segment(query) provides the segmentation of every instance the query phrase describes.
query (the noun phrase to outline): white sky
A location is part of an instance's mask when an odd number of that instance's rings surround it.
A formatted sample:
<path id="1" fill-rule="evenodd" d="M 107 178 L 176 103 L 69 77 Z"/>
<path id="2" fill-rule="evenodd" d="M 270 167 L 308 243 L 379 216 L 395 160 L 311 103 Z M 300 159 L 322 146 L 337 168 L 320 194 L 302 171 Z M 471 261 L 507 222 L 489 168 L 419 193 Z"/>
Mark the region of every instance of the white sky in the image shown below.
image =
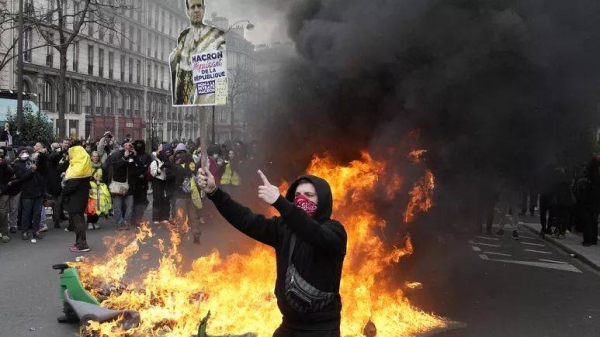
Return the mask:
<path id="1" fill-rule="evenodd" d="M 206 0 L 206 11 L 205 18 L 209 19 L 213 12 L 217 12 L 218 16 L 223 16 L 228 18 L 231 24 L 237 21 L 246 19 L 251 21 L 256 27 L 251 31 L 247 32 L 246 38 L 255 44 L 269 43 L 288 40 L 287 34 L 286 13 L 286 0 Z"/>

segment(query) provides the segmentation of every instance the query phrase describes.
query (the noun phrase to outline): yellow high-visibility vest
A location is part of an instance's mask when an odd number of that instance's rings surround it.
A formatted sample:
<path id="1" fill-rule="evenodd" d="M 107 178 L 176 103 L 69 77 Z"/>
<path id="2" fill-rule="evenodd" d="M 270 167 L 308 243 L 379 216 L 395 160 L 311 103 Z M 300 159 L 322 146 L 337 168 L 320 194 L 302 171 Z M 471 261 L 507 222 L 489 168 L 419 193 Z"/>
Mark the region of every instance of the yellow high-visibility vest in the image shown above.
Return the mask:
<path id="1" fill-rule="evenodd" d="M 221 178 L 221 184 L 223 185 L 227 185 L 240 186 L 241 184 L 241 178 L 238 173 L 234 171 L 231 167 L 231 163 L 226 161 L 225 162 L 225 169 L 223 174 Z"/>

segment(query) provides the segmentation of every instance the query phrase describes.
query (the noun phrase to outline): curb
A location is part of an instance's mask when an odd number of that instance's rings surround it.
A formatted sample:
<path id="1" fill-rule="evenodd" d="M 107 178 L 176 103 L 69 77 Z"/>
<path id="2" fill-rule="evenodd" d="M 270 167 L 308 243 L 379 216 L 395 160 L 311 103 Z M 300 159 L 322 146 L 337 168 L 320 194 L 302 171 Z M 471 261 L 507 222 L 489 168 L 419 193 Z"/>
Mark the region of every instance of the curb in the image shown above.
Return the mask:
<path id="1" fill-rule="evenodd" d="M 575 254 L 572 257 L 577 259 L 589 266 L 595 270 L 600 272 L 600 266 L 596 264 L 583 255 L 567 246 L 560 241 L 553 238 L 549 235 L 545 235 L 543 240 L 550 242 L 556 246 L 570 254 Z M 541 230 L 538 230 L 532 226 L 523 222 L 522 225 L 539 236 Z"/>

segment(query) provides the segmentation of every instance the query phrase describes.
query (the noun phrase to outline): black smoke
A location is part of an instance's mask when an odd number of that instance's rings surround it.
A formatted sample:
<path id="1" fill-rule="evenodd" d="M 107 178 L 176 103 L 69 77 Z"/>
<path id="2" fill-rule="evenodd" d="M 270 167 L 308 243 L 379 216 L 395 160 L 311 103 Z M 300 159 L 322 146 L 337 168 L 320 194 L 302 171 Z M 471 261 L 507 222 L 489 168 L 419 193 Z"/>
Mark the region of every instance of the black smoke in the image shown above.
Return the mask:
<path id="1" fill-rule="evenodd" d="M 362 148 L 387 156 L 386 149 L 404 143 L 410 131 L 418 132 L 420 145 L 429 150 L 427 160 L 447 194 L 456 199 L 457 191 L 475 196 L 501 182 L 517 189 L 535 178 L 543 166 L 556 161 L 575 163 L 586 160 L 590 153 L 598 114 L 600 67 L 600 2 L 585 0 L 573 4 L 559 0 L 491 1 L 468 0 L 300 0 L 294 2 L 288 16 L 288 30 L 301 57 L 300 61 L 288 65 L 285 84 L 280 95 L 285 107 L 269 122 L 270 130 L 264 138 L 274 161 L 281 163 L 281 169 L 296 170 L 304 167 L 314 153 L 328 153 L 342 160 L 354 159 Z"/>

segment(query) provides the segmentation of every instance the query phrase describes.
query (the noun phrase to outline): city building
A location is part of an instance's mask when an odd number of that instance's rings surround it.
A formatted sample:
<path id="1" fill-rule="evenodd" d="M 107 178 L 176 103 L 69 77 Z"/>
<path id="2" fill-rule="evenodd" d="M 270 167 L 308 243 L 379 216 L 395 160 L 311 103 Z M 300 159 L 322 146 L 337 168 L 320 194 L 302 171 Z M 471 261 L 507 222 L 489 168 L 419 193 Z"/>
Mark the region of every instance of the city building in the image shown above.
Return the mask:
<path id="1" fill-rule="evenodd" d="M 256 89 L 258 84 L 255 75 L 256 65 L 255 46 L 245 38 L 245 34 L 247 25 L 234 23 L 233 27 L 227 18 L 219 16 L 214 12 L 210 18 L 206 18 L 205 23 L 217 27 L 226 32 L 229 95 L 227 106 L 219 106 L 215 108 L 214 117 L 215 143 L 223 143 L 227 140 L 248 140 L 257 136 L 248 134 L 248 121 L 255 117 L 249 113 L 258 96 Z M 207 118 L 207 135 L 211 136 L 213 120 L 212 116 Z M 206 107 L 207 116 L 212 115 L 212 107 Z"/>
<path id="2" fill-rule="evenodd" d="M 109 130 L 116 134 L 118 139 L 123 139 L 127 133 L 135 139 L 149 139 L 152 135 L 161 140 L 184 139 L 195 139 L 201 136 L 201 127 L 204 122 L 204 108 L 175 108 L 171 107 L 169 55 L 175 47 L 178 34 L 189 25 L 184 2 L 180 0 L 129 0 L 130 9 L 110 9 L 105 6 L 96 15 L 115 18 L 113 27 L 106 27 L 96 24 L 92 20 L 82 28 L 77 39 L 69 47 L 67 58 L 67 108 L 65 115 L 67 122 L 67 132 L 71 137 L 100 138 L 105 131 Z M 59 55 L 55 49 L 44 45 L 44 39 L 39 33 L 43 31 L 53 39 L 57 39 L 59 34 L 45 28 L 33 27 L 28 22 L 24 31 L 24 91 L 38 98 L 36 103 L 55 123 L 58 117 L 57 80 L 59 72 Z M 17 62 L 16 57 L 11 65 L 2 70 L 0 89 L 17 90 L 16 72 Z M 48 11 L 53 1 L 43 0 L 25 0 L 25 14 L 39 16 Z M 79 12 L 84 4 L 81 0 L 67 0 L 65 9 L 69 15 Z M 18 0 L 3 0 L 0 4 L 14 13 L 18 11 Z M 12 39 L 19 32 L 12 30 L 1 39 Z M 99 0 L 104 4 L 112 4 L 112 0 Z M 48 16 L 47 20 L 56 20 L 56 14 Z M 0 45 L 0 57 L 4 51 Z"/>

